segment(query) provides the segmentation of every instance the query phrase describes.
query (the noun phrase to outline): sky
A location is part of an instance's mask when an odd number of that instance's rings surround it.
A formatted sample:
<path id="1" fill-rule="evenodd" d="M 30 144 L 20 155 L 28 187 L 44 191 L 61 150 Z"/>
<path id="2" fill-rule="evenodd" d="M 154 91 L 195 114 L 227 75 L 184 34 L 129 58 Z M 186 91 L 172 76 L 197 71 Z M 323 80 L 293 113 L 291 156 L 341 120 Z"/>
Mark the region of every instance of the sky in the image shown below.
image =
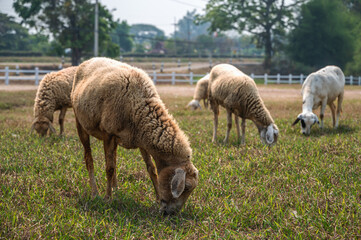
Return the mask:
<path id="1" fill-rule="evenodd" d="M 165 32 L 167 36 L 174 32 L 174 23 L 177 22 L 186 15 L 187 11 L 192 11 L 196 8 L 197 13 L 203 13 L 208 0 L 97 0 L 110 10 L 117 9 L 113 11 L 113 19 L 126 20 L 130 24 L 145 23 L 154 25 Z M 16 16 L 15 12 L 12 8 L 13 0 L 0 0 L 0 11 L 9 15 Z"/>

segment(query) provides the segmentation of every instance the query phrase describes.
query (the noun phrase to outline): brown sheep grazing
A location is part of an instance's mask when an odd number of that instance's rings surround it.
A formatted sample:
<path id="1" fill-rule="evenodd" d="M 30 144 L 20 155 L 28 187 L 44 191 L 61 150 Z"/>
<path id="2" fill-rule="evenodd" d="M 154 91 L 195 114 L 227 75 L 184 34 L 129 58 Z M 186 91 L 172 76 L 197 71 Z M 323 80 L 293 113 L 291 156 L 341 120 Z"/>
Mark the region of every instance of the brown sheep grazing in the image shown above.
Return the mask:
<path id="1" fill-rule="evenodd" d="M 192 108 L 190 109 L 195 110 L 199 108 L 201 109 L 200 101 L 203 100 L 203 103 L 206 109 L 208 106 L 208 88 L 209 78 L 209 74 L 208 74 L 202 78 L 197 82 L 194 94 L 193 100 L 188 103 L 187 107 Z"/>
<path id="2" fill-rule="evenodd" d="M 103 141 L 105 154 L 107 182 L 106 199 L 110 199 L 112 192 L 112 187 L 116 187 L 116 150 L 118 145 L 128 149 L 139 148 L 154 186 L 157 199 L 161 205 L 160 209 L 163 213 L 170 214 L 180 210 L 198 183 L 198 171 L 191 162 L 192 151 L 187 138 L 178 126 L 173 117 L 169 115 L 167 110 L 160 98 L 152 81 L 144 71 L 126 64 L 106 58 L 93 58 L 83 63 L 79 66 L 74 79 L 72 95 L 72 102 L 79 136 L 85 151 L 84 157 L 89 176 L 93 196 L 98 194 L 94 176 L 93 161 L 89 139 L 90 135 Z M 152 155 L 155 165 L 151 159 Z"/>
<path id="3" fill-rule="evenodd" d="M 227 143 L 232 125 L 232 112 L 235 116 L 235 119 L 237 130 L 238 139 L 240 139 L 238 116 L 242 118 L 242 136 L 241 143 L 244 143 L 245 139 L 245 120 L 249 119 L 254 122 L 258 129 L 262 142 L 268 145 L 274 145 L 277 141 L 279 131 L 259 94 L 257 87 L 254 80 L 233 66 L 228 64 L 219 64 L 212 68 L 210 75 L 210 80 L 208 88 L 208 95 L 211 108 L 214 113 L 214 125 L 212 142 L 215 142 L 217 137 L 217 133 L 219 109 L 219 105 L 223 106 L 227 111 L 227 130 L 224 142 Z"/>
<path id="4" fill-rule="evenodd" d="M 60 135 L 62 135 L 64 130 L 64 120 L 67 109 L 72 107 L 70 98 L 74 75 L 77 67 L 69 67 L 57 72 L 53 72 L 46 75 L 45 76 L 40 83 L 36 96 L 34 106 L 34 120 L 31 127 L 31 131 L 36 130 L 36 132 L 42 136 L 46 135 L 49 129 L 51 134 L 56 132 L 52 124 L 53 122 L 53 116 L 55 111 L 60 110 L 59 118 L 60 130 Z"/>

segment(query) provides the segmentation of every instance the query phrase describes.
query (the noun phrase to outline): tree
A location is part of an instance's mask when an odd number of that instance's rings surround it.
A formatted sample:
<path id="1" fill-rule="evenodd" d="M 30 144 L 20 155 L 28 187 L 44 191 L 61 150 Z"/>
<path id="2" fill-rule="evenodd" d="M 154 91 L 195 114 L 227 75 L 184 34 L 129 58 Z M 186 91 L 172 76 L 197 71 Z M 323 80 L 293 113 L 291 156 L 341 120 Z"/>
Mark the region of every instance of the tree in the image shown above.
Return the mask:
<path id="1" fill-rule="evenodd" d="M 208 29 L 210 25 L 210 23 L 208 22 L 200 24 L 195 24 L 195 21 L 197 17 L 196 12 L 196 10 L 190 11 L 192 12 L 187 11 L 186 15 L 181 19 L 177 22 L 178 29 L 175 33 L 177 39 L 178 38 L 188 40 L 194 40 L 199 36 L 208 34 L 207 28 Z"/>
<path id="2" fill-rule="evenodd" d="M 130 30 L 130 27 L 125 20 L 121 22 L 117 22 L 115 28 L 111 34 L 112 41 L 120 46 L 120 48 L 124 51 L 128 51 L 128 52 L 132 50 L 133 43 L 132 39 L 129 34 Z"/>
<path id="3" fill-rule="evenodd" d="M 351 59 L 354 51 L 354 39 L 352 32 L 354 25 L 348 11 L 340 0 L 312 0 L 303 6 L 297 24 L 290 34 L 289 43 L 289 47 L 288 47 L 291 58 L 295 61 L 312 67 L 319 68 L 329 64 L 333 64 L 342 67 Z"/>
<path id="4" fill-rule="evenodd" d="M 44 1 L 32 0 L 15 0 L 13 6 L 15 10 L 23 20 L 24 23 L 41 31 L 49 31 L 58 42 L 65 48 L 71 48 L 72 65 L 78 65 L 83 54 L 91 52 L 93 47 L 94 31 L 94 4 L 89 0 L 48 0 Z M 99 4 L 99 40 L 100 46 L 109 46 L 114 49 L 114 47 L 111 43 L 109 33 L 115 26 L 111 13 L 106 9 L 103 5 Z M 108 52 L 103 48 L 102 53 Z"/>
<path id="5" fill-rule="evenodd" d="M 12 16 L 8 16 L 7 14 L 0 13 L 0 50 L 28 50 L 27 47 L 27 42 L 29 35 L 27 29 L 21 26 L 19 23 L 15 22 L 14 18 Z"/>
<path id="6" fill-rule="evenodd" d="M 274 54 L 275 48 L 274 50 L 273 40 L 276 36 L 282 34 L 285 28 L 289 26 L 293 17 L 293 9 L 305 0 L 292 0 L 288 1 L 282 0 L 210 0 L 206 6 L 206 12 L 205 16 L 200 16 L 199 19 L 202 22 L 207 21 L 211 22 L 210 30 L 213 31 L 236 30 L 240 33 L 247 31 L 255 36 L 259 47 L 264 47 L 265 51 L 265 55 L 264 64 L 266 69 L 270 69 L 272 55 Z"/>
<path id="7" fill-rule="evenodd" d="M 48 40 L 47 36 L 39 33 L 29 34 L 28 30 L 20 24 L 15 21 L 13 17 L 6 14 L 0 13 L 0 50 L 19 51 L 31 51 L 44 53 L 48 53 L 50 50 L 50 44 Z"/>
<path id="8" fill-rule="evenodd" d="M 346 64 L 346 74 L 348 74 L 361 75 L 361 0 L 343 0 L 345 3 L 347 7 L 354 15 L 357 23 L 355 28 L 354 29 L 353 33 L 356 37 L 356 44 L 354 54 L 352 59 L 353 60 Z"/>

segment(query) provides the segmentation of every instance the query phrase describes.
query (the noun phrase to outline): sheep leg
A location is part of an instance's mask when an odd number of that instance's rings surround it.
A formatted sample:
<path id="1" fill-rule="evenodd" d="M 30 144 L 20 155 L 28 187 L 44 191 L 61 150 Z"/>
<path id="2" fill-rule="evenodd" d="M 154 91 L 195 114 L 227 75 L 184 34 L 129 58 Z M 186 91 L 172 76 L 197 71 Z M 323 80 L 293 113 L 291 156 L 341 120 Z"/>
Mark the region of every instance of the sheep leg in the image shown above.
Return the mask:
<path id="1" fill-rule="evenodd" d="M 67 108 L 68 107 L 63 107 L 60 111 L 59 117 L 60 133 L 59 135 L 62 135 L 64 130 L 64 119 L 66 114 Z"/>
<path id="2" fill-rule="evenodd" d="M 152 181 L 155 191 L 157 201 L 159 200 L 158 179 L 157 171 L 149 153 L 145 151 L 146 150 L 140 148 L 140 151 L 144 161 L 145 161 L 147 169 L 148 172 Z"/>
<path id="3" fill-rule="evenodd" d="M 214 104 L 212 104 L 212 109 L 214 113 L 214 122 L 213 135 L 212 142 L 215 143 L 217 138 L 217 133 L 218 123 L 219 107 L 218 105 Z"/>
<path id="4" fill-rule="evenodd" d="M 226 135 L 224 141 L 224 143 L 227 143 L 229 138 L 230 131 L 232 127 L 232 113 L 228 108 L 227 111 L 227 128 Z"/>
<path id="5" fill-rule="evenodd" d="M 324 114 L 327 104 L 327 99 L 325 99 L 327 98 L 323 99 L 321 106 L 320 115 L 321 120 L 321 124 L 320 128 L 323 128 L 324 124 L 323 125 Z"/>
<path id="6" fill-rule="evenodd" d="M 329 106 L 331 110 L 332 115 L 333 127 L 335 127 L 335 111 L 336 107 L 334 103 L 333 102 L 329 104 Z"/>
<path id="7" fill-rule="evenodd" d="M 244 144 L 245 142 L 245 134 L 246 122 L 246 118 L 242 118 L 241 129 L 242 127 L 242 136 L 241 143 Z"/>
<path id="8" fill-rule="evenodd" d="M 337 111 L 336 123 L 334 127 L 337 128 L 339 124 L 339 120 L 340 114 L 342 111 L 342 105 L 344 93 L 342 92 L 338 97 L 337 109 L 336 113 Z"/>
<path id="9" fill-rule="evenodd" d="M 234 115 L 236 128 L 238 141 L 239 142 L 241 138 L 240 132 L 239 119 L 237 115 L 236 114 Z"/>
<path id="10" fill-rule="evenodd" d="M 116 169 L 116 152 L 117 146 L 116 142 L 116 138 L 117 137 L 106 134 L 103 138 L 104 149 L 106 162 L 106 169 L 107 181 L 106 194 L 105 199 L 110 199 L 112 194 L 112 185 L 113 187 L 115 180 L 116 182 L 116 173 L 115 175 Z"/>
<path id="11" fill-rule="evenodd" d="M 91 188 L 92 194 L 93 197 L 97 196 L 98 192 L 95 180 L 94 173 L 93 159 L 92 157 L 90 143 L 89 135 L 88 135 L 80 124 L 76 118 L 76 125 L 79 137 L 82 144 L 84 148 L 84 160 L 88 171 L 89 177 L 89 183 Z"/>

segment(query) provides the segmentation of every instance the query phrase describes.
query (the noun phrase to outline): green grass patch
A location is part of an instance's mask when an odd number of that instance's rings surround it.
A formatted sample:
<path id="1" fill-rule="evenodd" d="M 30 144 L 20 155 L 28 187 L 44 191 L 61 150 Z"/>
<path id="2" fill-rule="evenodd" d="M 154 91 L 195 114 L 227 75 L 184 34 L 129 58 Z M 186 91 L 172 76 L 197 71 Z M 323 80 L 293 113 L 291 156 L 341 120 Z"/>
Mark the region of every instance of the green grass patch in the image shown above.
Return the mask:
<path id="1" fill-rule="evenodd" d="M 332 129 L 331 124 L 330 109 L 326 110 L 324 131 L 314 126 L 309 138 L 300 134 L 300 126 L 291 127 L 292 122 L 301 110 L 299 102 L 281 100 L 265 101 L 280 130 L 280 137 L 277 145 L 269 149 L 261 144 L 256 127 L 252 122 L 247 121 L 245 145 L 238 145 L 234 128 L 232 129 L 229 144 L 221 144 L 226 130 L 225 110 L 220 111 L 218 144 L 211 144 L 213 122 L 210 110 L 192 111 L 185 108 L 190 99 L 169 94 L 161 96 L 171 113 L 188 136 L 193 150 L 193 162 L 200 172 L 200 182 L 179 215 L 165 217 L 159 214 L 152 185 L 143 161 L 138 150 L 127 150 L 119 147 L 117 154 L 117 169 L 118 189 L 113 192 L 112 202 L 104 202 L 106 182 L 104 153 L 102 143 L 95 139 L 91 139 L 95 167 L 96 179 L 101 196 L 91 199 L 87 172 L 83 159 L 83 149 L 77 135 L 72 110 L 68 111 L 65 122 L 65 137 L 54 136 L 43 138 L 29 134 L 32 118 L 32 107 L 36 92 L 0 92 L 0 105 L 8 105 L 0 110 L 0 238 L 8 239 L 29 238 L 104 239 L 108 238 L 135 239 L 275 239 L 283 238 L 298 239 L 332 238 L 353 239 L 361 237 L 361 99 L 345 99 L 339 129 Z M 53 123 L 58 130 L 58 123 Z"/>

